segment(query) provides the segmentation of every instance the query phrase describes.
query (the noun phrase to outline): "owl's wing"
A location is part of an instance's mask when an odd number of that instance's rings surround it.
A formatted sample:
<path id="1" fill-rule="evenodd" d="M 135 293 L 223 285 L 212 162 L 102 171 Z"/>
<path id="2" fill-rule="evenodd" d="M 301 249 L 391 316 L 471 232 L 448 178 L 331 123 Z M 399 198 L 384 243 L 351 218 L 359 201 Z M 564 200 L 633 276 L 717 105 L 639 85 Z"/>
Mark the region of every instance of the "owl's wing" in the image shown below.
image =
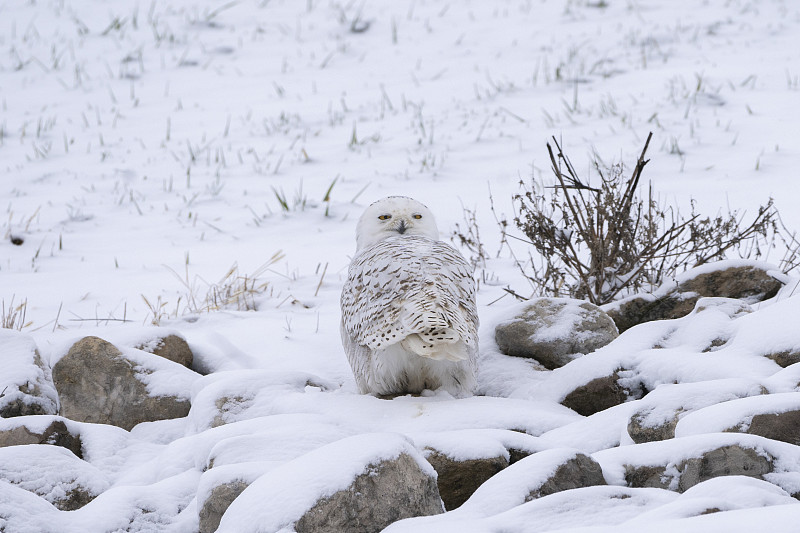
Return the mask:
<path id="1" fill-rule="evenodd" d="M 478 319 L 475 298 L 475 285 L 471 268 L 458 251 L 446 243 L 416 236 L 398 236 L 380 242 L 356 256 L 350 266 L 341 299 L 343 327 L 355 343 L 377 350 L 401 341 L 416 353 L 430 357 L 460 360 L 468 357 L 455 351 L 442 351 L 441 346 L 461 342 L 474 349 L 477 342 Z"/>

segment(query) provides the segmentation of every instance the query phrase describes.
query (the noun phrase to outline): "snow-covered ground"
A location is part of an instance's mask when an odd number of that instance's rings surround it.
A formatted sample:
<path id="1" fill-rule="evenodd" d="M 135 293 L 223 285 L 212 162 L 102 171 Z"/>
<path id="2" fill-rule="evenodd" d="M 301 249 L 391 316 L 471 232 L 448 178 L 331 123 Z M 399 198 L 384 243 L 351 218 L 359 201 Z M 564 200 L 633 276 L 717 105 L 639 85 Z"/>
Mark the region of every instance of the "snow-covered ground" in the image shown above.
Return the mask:
<path id="1" fill-rule="evenodd" d="M 209 483 L 202 471 L 213 450 L 229 464 L 250 464 L 248 474 L 292 472 L 284 463 L 314 449 L 369 432 L 403 433 L 423 445 L 438 432 L 519 428 L 542 438 L 541 449 L 568 447 L 592 453 L 620 444 L 635 401 L 585 419 L 557 403 L 582 376 L 624 360 L 651 389 L 661 384 L 710 382 L 711 386 L 686 393 L 697 409 L 727 399 L 750 397 L 762 386 L 774 393 L 791 393 L 798 382 L 763 357 L 764 336 L 777 350 L 800 346 L 794 330 L 798 307 L 787 290 L 773 303 L 742 319 L 697 316 L 685 322 L 636 327 L 595 357 L 547 375 L 493 353 L 492 325 L 512 302 L 503 286 L 527 295 L 531 291 L 505 252 L 485 264 L 478 295 L 485 359 L 479 382 L 486 396 L 457 401 L 440 396 L 383 401 L 358 395 L 339 341 L 339 293 L 355 243 L 355 221 L 367 204 L 389 194 L 411 195 L 430 206 L 445 238 L 464 220 L 463 207 L 475 210 L 484 245 L 493 257 L 501 241 L 489 200 L 501 214 L 512 215 L 511 197 L 531 172 L 548 179 L 547 140 L 556 135 L 579 170 L 588 169 L 592 149 L 608 160 L 634 161 L 649 131 L 654 133 L 645 174 L 666 202 L 687 208 L 691 199 L 708 215 L 729 208 L 753 212 L 772 196 L 788 228 L 800 228 L 800 189 L 794 184 L 800 153 L 800 6 L 791 0 L 619 1 L 566 0 L 353 2 L 296 1 L 162 2 L 66 0 L 18 1 L 0 2 L 0 195 L 6 212 L 0 221 L 0 293 L 6 312 L 25 301 L 25 329 L 51 364 L 79 337 L 134 338 L 154 322 L 182 333 L 195 351 L 198 368 L 214 373 L 193 383 L 193 415 L 180 421 L 145 424 L 130 432 L 84 427 L 99 472 L 90 480 L 103 494 L 64 523 L 64 531 L 114 530 L 122 522 L 191 532 L 196 523 L 196 497 Z M 532 531 L 595 526 L 589 530 L 671 530 L 792 530 L 800 514 L 780 485 L 732 479 L 679 495 L 662 490 L 594 487 L 475 517 L 468 510 L 436 519 L 434 529 L 524 530 L 530 516 L 546 516 Z M 242 389 L 256 399 L 229 432 L 208 430 L 215 400 L 229 390 Z M 29 526 L 39 532 L 56 511 L 26 493 L 12 493 L 0 505 L 41 516 Z M 705 325 L 723 330 L 737 340 L 699 363 Z M 267 414 L 284 440 L 262 449 L 235 440 L 263 432 Z M 713 497 L 725 512 L 689 519 L 697 499 Z M 218 290 L 244 280 L 259 289 L 227 302 Z M 694 425 L 686 418 L 685 435 L 719 430 L 698 414 Z M 654 339 L 674 335 L 664 357 L 647 357 Z M 669 387 L 639 402 L 677 402 Z M 274 491 L 262 478 L 258 485 L 265 496 Z M 142 518 L 132 516 L 145 507 L 156 510 Z M 453 447 L 461 438 L 438 435 Z M 406 446 L 386 437 L 390 449 Z M 18 452 L 22 465 L 33 455 Z"/>

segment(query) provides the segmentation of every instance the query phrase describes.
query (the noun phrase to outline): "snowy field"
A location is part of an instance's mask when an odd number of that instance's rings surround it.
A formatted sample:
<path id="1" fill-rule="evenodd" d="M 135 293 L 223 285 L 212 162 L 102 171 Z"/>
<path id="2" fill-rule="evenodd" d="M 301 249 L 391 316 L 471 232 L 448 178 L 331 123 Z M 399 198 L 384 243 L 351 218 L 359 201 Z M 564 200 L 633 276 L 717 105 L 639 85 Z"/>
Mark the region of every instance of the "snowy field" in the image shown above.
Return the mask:
<path id="1" fill-rule="evenodd" d="M 2 489 L 0 511 L 9 532 L 61 531 L 197 531 L 197 503 L 219 475 L 250 475 L 255 481 L 245 503 L 280 496 L 278 503 L 228 517 L 226 532 L 285 527 L 280 513 L 303 505 L 301 454 L 313 452 L 347 438 L 363 460 L 436 441 L 466 456 L 497 446 L 515 428 L 530 434 L 529 446 L 554 454 L 576 449 L 595 456 L 612 486 L 626 444 L 627 417 L 640 402 L 676 402 L 673 387 L 708 384 L 679 395 L 700 412 L 723 400 L 796 392 L 798 374 L 762 358 L 764 348 L 800 349 L 796 323 L 800 306 L 789 289 L 745 318 L 715 314 L 635 327 L 598 353 L 550 374 L 498 354 L 492 339 L 496 319 L 515 303 L 504 287 L 526 295 L 532 292 L 506 251 L 495 257 L 501 238 L 489 201 L 500 215 L 513 216 L 511 198 L 530 175 L 550 179 L 545 142 L 555 135 L 580 171 L 588 168 L 593 149 L 607 161 L 634 162 L 649 132 L 654 134 L 644 175 L 666 202 L 712 215 L 731 208 L 752 214 L 772 196 L 787 228 L 799 229 L 800 97 L 800 5 L 792 0 L 567 0 L 350 2 L 254 0 L 228 2 L 170 1 L 11 0 L 0 3 L 0 199 L 0 293 L 6 313 L 26 301 L 24 329 L 52 365 L 80 338 L 92 334 L 126 346 L 158 325 L 186 337 L 205 376 L 188 380 L 193 408 L 187 419 L 142 424 L 130 432 L 111 427 L 82 427 L 99 497 L 79 511 L 62 512 L 24 491 Z M 490 260 L 476 273 L 483 356 L 479 382 L 483 396 L 459 401 L 440 395 L 386 401 L 358 395 L 339 340 L 339 294 L 355 244 L 355 222 L 368 204 L 387 195 L 411 195 L 432 208 L 444 241 L 464 222 L 464 207 L 474 211 Z M 800 448 L 760 442 L 756 445 L 784 459 L 773 483 L 745 478 L 720 478 L 684 492 L 611 486 L 567 491 L 521 505 L 513 499 L 526 471 L 509 472 L 457 511 L 390 527 L 392 531 L 712 531 L 795 530 L 800 507 L 788 494 L 800 492 Z M 585 419 L 558 403 L 580 378 L 620 364 L 635 370 L 648 388 L 676 384 Z M 702 434 L 726 429 L 709 415 L 685 421 L 682 437 L 631 454 L 644 462 L 660 454 L 687 455 L 708 445 Z M 238 393 L 252 400 L 222 428 L 210 431 L 216 399 Z M 21 451 L 9 459 L 48 472 L 67 459 L 53 456 L 43 463 Z M 706 342 L 721 330 L 733 343 L 697 362 Z M 545 455 L 527 465 L 531 479 L 551 468 Z M 667 356 L 648 357 L 655 341 L 670 338 Z M 752 443 L 751 435 L 727 435 L 721 440 Z M 385 432 L 386 451 L 367 434 Z M 224 469 L 206 470 L 212 452 Z M 701 508 L 715 507 L 725 511 L 699 517 Z"/>

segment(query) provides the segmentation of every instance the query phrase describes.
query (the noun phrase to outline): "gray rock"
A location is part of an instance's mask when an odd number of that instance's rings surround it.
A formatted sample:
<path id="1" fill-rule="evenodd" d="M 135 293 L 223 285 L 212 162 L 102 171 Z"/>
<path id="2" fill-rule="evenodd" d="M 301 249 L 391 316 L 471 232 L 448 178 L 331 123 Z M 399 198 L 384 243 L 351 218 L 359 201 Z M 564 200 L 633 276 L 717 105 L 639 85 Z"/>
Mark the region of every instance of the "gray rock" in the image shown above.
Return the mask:
<path id="1" fill-rule="evenodd" d="M 560 465 L 552 475 L 536 490 L 527 497 L 526 501 L 563 491 L 578 488 L 602 485 L 606 485 L 601 466 L 592 458 L 579 452 L 572 458 Z"/>
<path id="2" fill-rule="evenodd" d="M 500 349 L 504 354 L 535 359 L 548 369 L 553 369 L 563 366 L 582 354 L 593 352 L 614 340 L 618 335 L 617 328 L 611 318 L 598 307 L 590 303 L 577 300 L 553 298 L 538 298 L 527 304 L 521 312 L 511 319 L 500 323 L 495 330 L 495 339 Z"/>
<path id="3" fill-rule="evenodd" d="M 736 445 L 728 445 L 708 451 L 699 456 L 685 460 L 676 465 L 625 465 L 625 479 L 628 486 L 636 488 L 651 487 L 674 490 L 683 492 L 697 484 L 716 477 L 732 475 L 748 476 L 763 479 L 764 475 L 773 472 L 773 459 L 759 454 L 756 450 Z"/>
<path id="4" fill-rule="evenodd" d="M 0 429 L 0 447 L 33 444 L 46 444 L 60 446 L 69 450 L 78 458 L 83 458 L 82 449 L 82 443 L 79 435 L 73 434 L 69 431 L 66 425 L 62 420 L 54 419 L 44 430 L 40 431 L 33 430 L 23 424 L 13 427 L 5 429 Z"/>
<path id="5" fill-rule="evenodd" d="M 754 449 L 741 447 L 736 445 L 731 445 L 715 449 L 705 453 L 701 457 L 688 459 L 678 467 L 681 472 L 678 490 L 682 492 L 699 483 L 715 477 L 733 475 L 740 475 L 763 479 L 763 475 L 772 472 L 773 468 L 772 460 L 757 453 Z"/>
<path id="6" fill-rule="evenodd" d="M 800 351 L 792 350 L 780 351 L 782 352 L 770 353 L 765 356 L 773 361 L 781 367 L 785 368 L 794 364 L 800 362 Z"/>
<path id="7" fill-rule="evenodd" d="M 348 488 L 318 502 L 295 523 L 296 533 L 377 533 L 394 522 L 405 518 L 438 514 L 442 512 L 442 504 L 435 479 L 424 473 L 412 457 L 404 453 L 395 459 L 370 466 L 366 473 L 359 475 Z"/>
<path id="8" fill-rule="evenodd" d="M 700 274 L 680 283 L 674 292 L 681 293 L 696 293 L 705 297 L 720 297 L 742 299 L 749 303 L 755 303 L 775 296 L 783 284 L 769 274 L 767 266 L 748 265 L 746 266 L 732 266 L 728 268 Z"/>
<path id="9" fill-rule="evenodd" d="M 635 488 L 654 488 L 669 489 L 672 483 L 673 479 L 672 473 L 667 473 L 666 467 L 662 466 L 653 466 L 625 465 L 625 480 L 628 486 Z"/>
<path id="10" fill-rule="evenodd" d="M 236 397 L 223 396 L 215 400 L 215 414 L 210 424 L 211 428 L 219 427 L 235 420 L 235 415 L 245 410 L 248 405 L 252 403 L 253 398 L 247 398 L 243 396 L 234 396 Z"/>
<path id="11" fill-rule="evenodd" d="M 628 422 L 627 431 L 632 440 L 637 444 L 641 443 L 665 440 L 674 438 L 675 434 L 675 429 L 679 419 L 679 413 L 676 411 L 673 417 L 658 424 L 652 425 L 647 423 L 646 419 L 649 410 L 632 413 Z"/>
<path id="12" fill-rule="evenodd" d="M 426 458 L 436 471 L 438 476 L 437 482 L 439 493 L 447 511 L 452 510 L 463 504 L 475 491 L 482 484 L 492 476 L 509 466 L 509 460 L 504 456 L 463 460 L 455 460 L 444 454 L 435 451 L 429 454 Z"/>
<path id="13" fill-rule="evenodd" d="M 656 298 L 648 295 L 630 298 L 620 303 L 610 304 L 604 308 L 608 315 L 615 323 L 620 333 L 638 324 L 651 321 L 680 318 L 689 314 L 693 309 L 700 297 L 695 294 L 686 294 L 672 293 L 668 295 Z"/>
<path id="14" fill-rule="evenodd" d="M 202 504 L 199 514 L 199 533 L 213 533 L 217 530 L 222 516 L 231 504 L 244 490 L 249 484 L 241 480 L 237 480 L 219 485 L 213 488 L 209 496 Z"/>
<path id="15" fill-rule="evenodd" d="M 100 470 L 61 447 L 37 444 L 4 447 L 0 449 L 0 479 L 40 496 L 62 511 L 69 511 L 79 509 L 91 501 L 110 486 L 108 479 Z"/>
<path id="16" fill-rule="evenodd" d="M 685 280 L 671 287 L 666 284 L 657 290 L 658 297 L 644 295 L 631 298 L 618 303 L 609 304 L 603 307 L 616 324 L 620 333 L 638 324 L 649 321 L 680 318 L 690 313 L 701 297 L 718 297 L 744 300 L 748 304 L 772 298 L 782 286 L 781 282 L 769 275 L 769 266 L 762 264 L 732 266 L 692 276 L 690 270 Z"/>
<path id="17" fill-rule="evenodd" d="M 509 466 L 531 455 L 536 452 L 525 449 L 510 447 L 508 448 L 509 456 Z"/>
<path id="18" fill-rule="evenodd" d="M 745 433 L 757 435 L 771 439 L 785 442 L 800 446 L 800 410 L 792 410 L 779 413 L 762 413 L 754 415 Z"/>
<path id="19" fill-rule="evenodd" d="M 620 375 L 615 371 L 612 375 L 596 378 L 570 392 L 560 403 L 584 416 L 588 416 L 623 403 L 629 399 L 637 399 L 643 396 L 646 391 L 628 389 L 619 383 Z"/>
<path id="20" fill-rule="evenodd" d="M 110 424 L 128 430 L 142 422 L 184 417 L 189 413 L 190 403 L 186 398 L 171 395 L 153 396 L 148 393 L 147 386 L 142 380 L 142 376 L 153 371 L 124 356 L 116 347 L 104 340 L 96 337 L 85 337 L 73 345 L 67 354 L 56 363 L 53 369 L 53 376 L 61 401 L 61 415 L 77 421 Z"/>
<path id="21" fill-rule="evenodd" d="M 52 415 L 58 412 L 58 399 L 49 368 L 42 359 L 32 338 L 24 334 L 9 329 L 0 329 L 0 358 L 3 362 L 3 370 L 0 374 L 0 417 L 6 418 L 30 415 Z"/>
<path id="22" fill-rule="evenodd" d="M 572 489 L 606 484 L 602 469 L 595 459 L 577 450 L 557 447 L 536 452 L 501 471 L 481 485 L 457 512 L 464 516 L 495 516 L 515 508 L 533 500 Z"/>
<path id="23" fill-rule="evenodd" d="M 170 360 L 191 369 L 194 356 L 186 340 L 179 336 L 174 334 L 170 334 L 165 337 L 155 339 L 151 342 L 136 347 L 136 348 Z"/>

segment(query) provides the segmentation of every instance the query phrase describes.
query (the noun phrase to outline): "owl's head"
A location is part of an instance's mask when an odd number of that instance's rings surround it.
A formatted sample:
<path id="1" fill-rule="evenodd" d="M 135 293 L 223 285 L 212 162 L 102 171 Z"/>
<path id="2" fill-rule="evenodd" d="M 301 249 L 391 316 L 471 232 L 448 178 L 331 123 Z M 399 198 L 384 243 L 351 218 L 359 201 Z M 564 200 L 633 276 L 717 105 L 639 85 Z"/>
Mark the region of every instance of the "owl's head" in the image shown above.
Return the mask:
<path id="1" fill-rule="evenodd" d="M 358 251 L 373 245 L 387 238 L 402 235 L 424 236 L 436 240 L 440 238 L 433 215 L 425 205 L 409 197 L 397 196 L 390 196 L 372 203 L 365 211 L 358 221 L 356 233 L 357 247 Z"/>

